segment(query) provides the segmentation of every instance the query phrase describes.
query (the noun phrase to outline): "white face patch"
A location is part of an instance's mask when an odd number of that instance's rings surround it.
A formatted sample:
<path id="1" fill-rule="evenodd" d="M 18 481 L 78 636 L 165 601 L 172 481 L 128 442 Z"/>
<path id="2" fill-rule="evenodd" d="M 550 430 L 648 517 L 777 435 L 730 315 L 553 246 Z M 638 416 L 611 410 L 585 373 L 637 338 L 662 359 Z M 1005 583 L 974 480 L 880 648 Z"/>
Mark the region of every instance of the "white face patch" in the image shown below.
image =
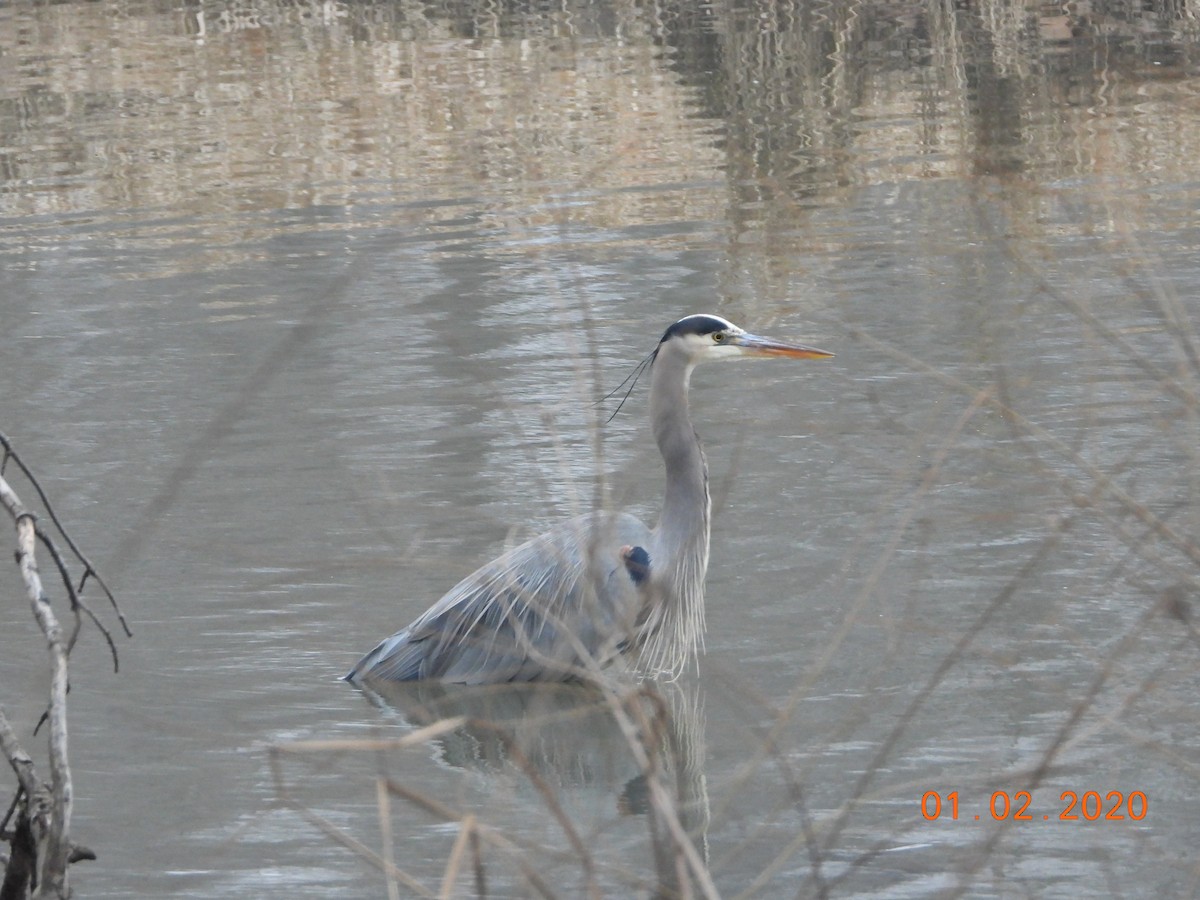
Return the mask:
<path id="1" fill-rule="evenodd" d="M 728 338 L 746 334 L 742 329 L 722 317 L 710 314 L 695 314 L 680 319 L 669 327 L 663 337 L 662 343 L 670 342 L 684 351 L 693 362 L 709 359 L 731 358 L 742 355 L 736 343 Z"/>
<path id="2" fill-rule="evenodd" d="M 732 325 L 729 330 L 700 335 L 688 335 L 682 339 L 688 353 L 695 361 L 722 359 L 739 357 L 744 355 L 741 347 L 729 338 L 733 336 L 746 333 L 741 329 Z"/>

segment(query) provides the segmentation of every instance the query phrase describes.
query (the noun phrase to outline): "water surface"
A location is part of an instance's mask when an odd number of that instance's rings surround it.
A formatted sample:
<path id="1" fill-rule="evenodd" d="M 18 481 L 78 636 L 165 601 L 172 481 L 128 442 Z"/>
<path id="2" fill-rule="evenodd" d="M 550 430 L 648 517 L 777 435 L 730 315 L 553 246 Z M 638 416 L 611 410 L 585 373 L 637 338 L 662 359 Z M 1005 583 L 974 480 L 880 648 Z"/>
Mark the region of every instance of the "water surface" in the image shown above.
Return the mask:
<path id="1" fill-rule="evenodd" d="M 100 856 L 72 873 L 79 893 L 97 897 L 383 896 L 385 877 L 285 799 L 390 858 L 425 889 L 437 893 L 459 830 L 398 797 L 382 830 L 375 783 L 381 772 L 513 837 L 521 849 L 488 856 L 489 894 L 527 895 L 522 858 L 564 895 L 647 893 L 660 878 L 636 771 L 611 721 L 536 698 L 504 707 L 538 776 L 470 729 L 401 751 L 289 756 L 277 782 L 267 748 L 302 741 L 405 735 L 418 719 L 336 681 L 359 655 L 508 543 L 591 507 L 598 493 L 652 521 L 662 481 L 640 388 L 617 417 L 594 401 L 618 385 L 674 318 L 699 310 L 836 351 L 829 363 L 728 365 L 697 372 L 692 408 L 710 457 L 715 509 L 706 655 L 679 686 L 665 686 L 684 818 L 720 892 L 732 896 L 1135 896 L 1194 892 L 1198 641 L 1185 621 L 1198 571 L 1196 282 L 1200 279 L 1200 64 L 1194 22 L 1173 4 L 1060 8 L 719 3 L 515 5 L 67 3 L 0 8 L 0 282 L 5 370 L 0 425 L 42 477 L 73 534 L 105 572 L 134 628 L 114 676 L 102 640 L 90 633 L 73 656 L 71 707 L 76 837 Z M 44 651 L 16 594 L 0 639 L 0 698 L 27 743 L 43 701 Z M 1060 820 L 1063 792 L 1145 792 L 1150 810 L 1143 820 Z M 1030 792 L 1029 821 L 992 818 L 993 792 Z M 925 792 L 959 793 L 959 819 L 922 817 Z M 542 790 L 548 788 L 591 856 L 585 867 Z"/>

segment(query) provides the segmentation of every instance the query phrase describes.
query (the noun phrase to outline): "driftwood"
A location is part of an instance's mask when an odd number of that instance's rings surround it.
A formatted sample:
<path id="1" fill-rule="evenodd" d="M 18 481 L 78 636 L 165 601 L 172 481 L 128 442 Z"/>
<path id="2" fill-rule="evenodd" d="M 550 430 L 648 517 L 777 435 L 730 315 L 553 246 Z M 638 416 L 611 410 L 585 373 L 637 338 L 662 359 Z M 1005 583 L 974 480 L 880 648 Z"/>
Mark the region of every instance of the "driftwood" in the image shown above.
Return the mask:
<path id="1" fill-rule="evenodd" d="M 0 464 L 0 502 L 14 521 L 16 533 L 16 560 L 35 621 L 47 645 L 51 677 L 49 703 L 42 721 L 48 725 L 48 783 L 40 779 L 32 757 L 20 746 L 16 733 L 0 707 L 0 751 L 17 776 L 17 791 L 0 824 L 0 838 L 8 842 L 10 850 L 0 890 L 0 900 L 69 896 L 68 865 L 74 861 L 96 858 L 93 852 L 70 842 L 70 827 L 73 792 L 68 757 L 67 696 L 69 654 L 80 632 L 84 614 L 93 621 L 109 643 L 115 669 L 118 657 L 112 636 L 85 604 L 81 594 L 89 577 L 94 579 L 108 597 L 127 636 L 130 632 L 109 590 L 63 528 L 40 485 L 2 433 L 3 460 Z M 39 526 L 38 516 L 26 508 L 3 475 L 8 461 L 13 461 L 33 486 L 61 538 L 85 569 L 77 587 L 72 581 L 66 562 L 52 537 Z M 34 553 L 39 542 L 46 548 L 62 580 L 74 623 L 69 636 L 61 625 L 43 585 Z"/>

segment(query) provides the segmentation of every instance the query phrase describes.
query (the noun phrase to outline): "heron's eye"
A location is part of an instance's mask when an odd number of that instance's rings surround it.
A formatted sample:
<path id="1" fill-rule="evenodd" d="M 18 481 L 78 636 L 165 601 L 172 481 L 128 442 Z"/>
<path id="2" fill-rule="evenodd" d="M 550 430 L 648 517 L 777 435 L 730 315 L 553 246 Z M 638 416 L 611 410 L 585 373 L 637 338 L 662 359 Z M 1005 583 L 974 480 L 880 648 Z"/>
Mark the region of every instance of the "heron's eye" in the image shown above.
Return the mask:
<path id="1" fill-rule="evenodd" d="M 727 336 L 724 332 L 715 332 L 712 336 L 715 343 L 723 343 Z"/>

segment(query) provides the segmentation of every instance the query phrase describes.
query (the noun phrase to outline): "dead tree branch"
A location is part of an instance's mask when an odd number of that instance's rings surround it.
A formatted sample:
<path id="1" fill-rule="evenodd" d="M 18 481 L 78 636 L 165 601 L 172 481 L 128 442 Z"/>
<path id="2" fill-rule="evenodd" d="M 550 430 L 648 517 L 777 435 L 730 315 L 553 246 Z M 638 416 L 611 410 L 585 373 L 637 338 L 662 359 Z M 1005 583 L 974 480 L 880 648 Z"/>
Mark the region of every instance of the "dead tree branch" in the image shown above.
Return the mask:
<path id="1" fill-rule="evenodd" d="M 55 527 L 75 556 L 84 566 L 84 571 L 80 578 L 76 591 L 81 594 L 89 577 L 93 578 L 101 588 L 108 599 L 127 637 L 131 637 L 132 633 L 125 618 L 118 605 L 114 595 L 89 559 L 83 553 L 65 529 L 54 510 L 47 496 L 36 478 L 17 453 L 6 435 L 0 432 L 0 444 L 5 452 L 0 463 L 0 476 L 2 476 L 8 460 L 12 459 L 32 485 Z"/>
<path id="2" fill-rule="evenodd" d="M 14 451 L 8 439 L 0 433 L 5 458 L 0 463 L 0 503 L 10 514 L 16 530 L 16 561 L 33 615 L 46 643 L 51 674 L 49 703 L 43 718 L 48 722 L 48 784 L 39 779 L 32 757 L 21 747 L 8 719 L 0 709 L 0 751 L 15 772 L 19 786 L 7 819 L 15 817 L 10 830 L 0 831 L 0 839 L 8 841 L 11 851 L 0 891 L 0 900 L 69 896 L 68 867 L 71 862 L 95 857 L 91 851 L 72 845 L 69 837 L 73 802 L 73 787 L 68 758 L 67 696 L 69 687 L 68 659 L 81 625 L 81 610 L 95 622 L 108 642 L 116 665 L 116 650 L 111 636 L 82 601 L 81 595 L 88 576 L 93 577 L 109 597 L 126 633 L 130 633 L 112 595 L 90 563 L 66 533 L 38 482 Z M 2 473 L 7 459 L 13 459 L 32 484 L 62 538 L 86 568 L 77 588 L 73 586 L 65 561 L 52 539 L 39 528 L 37 516 L 25 507 Z M 35 554 L 38 541 L 46 547 L 65 586 L 76 625 L 67 639 L 42 582 Z"/>

